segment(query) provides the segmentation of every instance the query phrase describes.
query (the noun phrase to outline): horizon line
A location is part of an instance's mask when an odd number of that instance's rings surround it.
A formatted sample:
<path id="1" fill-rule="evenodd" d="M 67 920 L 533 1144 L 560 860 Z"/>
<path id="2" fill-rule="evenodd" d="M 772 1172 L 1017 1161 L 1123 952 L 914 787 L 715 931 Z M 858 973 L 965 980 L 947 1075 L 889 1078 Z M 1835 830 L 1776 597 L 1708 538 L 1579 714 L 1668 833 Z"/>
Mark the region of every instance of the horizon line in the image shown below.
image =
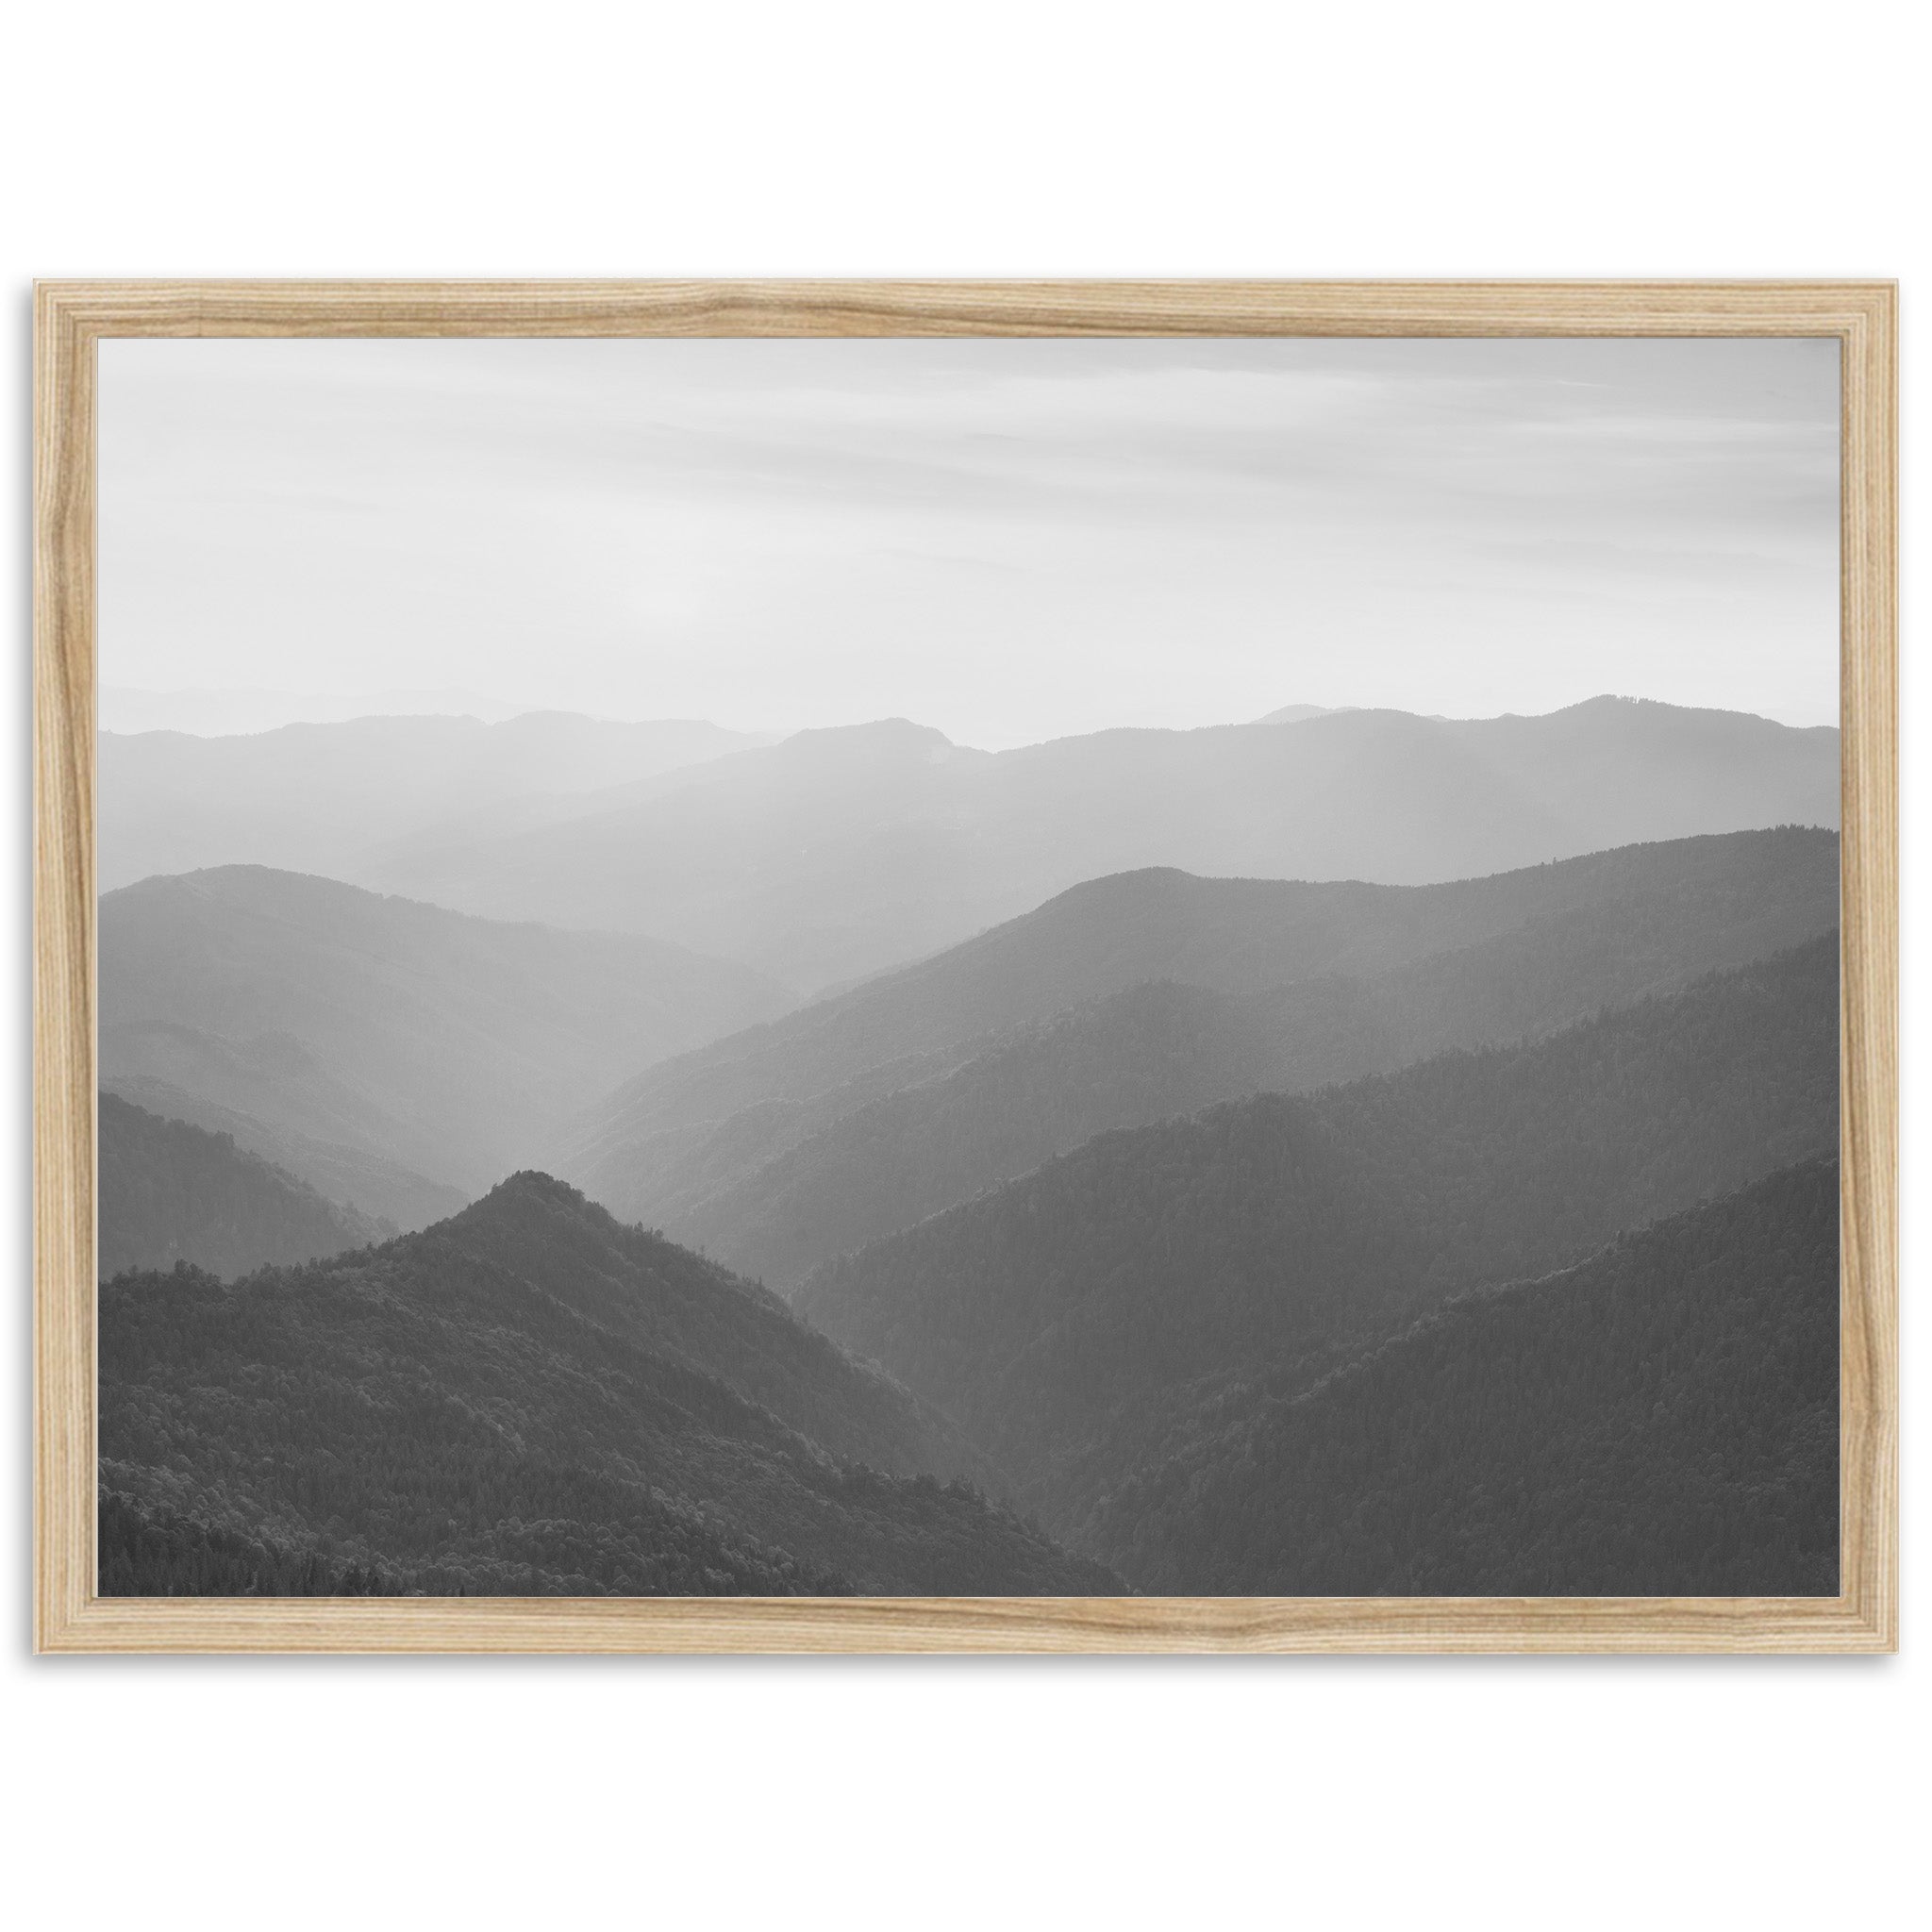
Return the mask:
<path id="1" fill-rule="evenodd" d="M 470 724 L 488 731 L 537 718 L 569 719 L 615 727 L 682 726 L 709 728 L 763 743 L 746 743 L 734 750 L 771 749 L 803 737 L 868 730 L 893 724 L 936 735 L 953 749 L 997 756 L 1080 739 L 1127 732 L 1189 733 L 1248 728 L 1290 729 L 1325 718 L 1380 713 L 1442 724 L 1483 724 L 1513 719 L 1540 719 L 1610 702 L 1755 719 L 1790 730 L 1841 729 L 1840 721 L 1800 723 L 1740 708 L 1687 705 L 1636 693 L 1604 691 L 1536 711 L 1501 710 L 1462 715 L 1411 710 L 1393 704 L 1305 706 L 1291 703 L 1260 717 L 1170 725 L 1138 724 L 1102 724 L 994 747 L 964 743 L 938 726 L 900 713 L 791 728 L 727 724 L 708 716 L 622 717 L 542 704 L 517 710 L 484 699 L 490 709 L 504 709 L 505 715 L 490 719 L 474 710 L 371 709 L 341 718 L 288 720 L 256 729 L 210 731 L 168 724 L 130 730 L 96 724 L 97 734 L 125 739 L 175 735 L 208 741 L 263 737 L 292 728 L 328 730 L 375 721 Z M 113 691 L 129 697 L 166 699 L 258 695 L 254 691 L 239 689 L 228 694 L 211 687 L 170 688 L 101 687 L 103 696 Z M 329 694 L 288 693 L 326 703 Z M 1300 710 L 1306 715 L 1283 719 L 1278 712 Z"/>

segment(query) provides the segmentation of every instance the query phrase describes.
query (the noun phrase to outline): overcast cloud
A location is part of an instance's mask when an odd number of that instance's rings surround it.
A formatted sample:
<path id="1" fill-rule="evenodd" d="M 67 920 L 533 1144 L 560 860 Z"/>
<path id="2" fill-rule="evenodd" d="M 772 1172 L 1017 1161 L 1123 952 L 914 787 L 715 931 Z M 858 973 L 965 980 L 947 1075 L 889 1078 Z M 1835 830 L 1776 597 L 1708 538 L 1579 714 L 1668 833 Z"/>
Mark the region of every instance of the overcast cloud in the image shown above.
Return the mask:
<path id="1" fill-rule="evenodd" d="M 520 704 L 782 730 L 902 714 L 990 748 L 1118 724 L 1196 724 L 1249 718 L 1290 703 L 1379 705 L 1461 716 L 1546 710 L 1606 691 L 1754 711 L 1796 724 L 1837 720 L 1838 375 L 1835 341 L 120 341 L 101 344 L 101 658 L 107 685 L 336 693 L 457 687 Z"/>

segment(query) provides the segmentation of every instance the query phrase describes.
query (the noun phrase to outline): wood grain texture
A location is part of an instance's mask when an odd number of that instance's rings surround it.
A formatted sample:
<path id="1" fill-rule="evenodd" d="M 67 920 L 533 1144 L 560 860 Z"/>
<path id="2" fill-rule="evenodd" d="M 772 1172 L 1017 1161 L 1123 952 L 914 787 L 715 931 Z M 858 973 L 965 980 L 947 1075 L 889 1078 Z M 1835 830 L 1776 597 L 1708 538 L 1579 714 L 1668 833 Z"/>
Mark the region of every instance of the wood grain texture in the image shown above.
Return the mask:
<path id="1" fill-rule="evenodd" d="M 1528 283 L 975 282 L 75 282 L 37 289 L 35 390 L 35 1382 L 36 1646 L 46 1652 L 1389 1652 L 1859 1653 L 1895 1650 L 1898 1623 L 1896 288 L 1888 282 Z M 103 1600 L 94 1595 L 94 346 L 102 337 L 617 337 L 650 336 L 1836 336 L 1843 357 L 1842 611 L 1843 879 L 1841 1426 L 1842 1575 L 1838 1598 L 1126 1599 L 591 1599 Z"/>
<path id="2" fill-rule="evenodd" d="M 676 336 L 730 337 L 1272 335 L 1339 336 L 1524 335 L 1844 335 L 1895 297 L 1891 285 L 1835 282 L 1271 282 L 933 281 L 276 282 L 75 282 L 43 284 L 43 291 L 89 335 L 157 337 L 583 337 Z"/>

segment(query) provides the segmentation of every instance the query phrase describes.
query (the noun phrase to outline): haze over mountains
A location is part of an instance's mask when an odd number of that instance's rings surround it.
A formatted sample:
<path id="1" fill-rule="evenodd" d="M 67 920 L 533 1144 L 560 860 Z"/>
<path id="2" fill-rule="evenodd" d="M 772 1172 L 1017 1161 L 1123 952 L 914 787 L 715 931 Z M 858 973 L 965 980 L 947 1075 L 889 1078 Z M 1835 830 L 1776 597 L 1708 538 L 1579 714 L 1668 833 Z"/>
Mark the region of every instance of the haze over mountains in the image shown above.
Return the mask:
<path id="1" fill-rule="evenodd" d="M 1543 717 L 1460 721 L 1293 705 L 1246 726 L 1100 733 L 993 756 L 899 720 L 755 743 L 708 725 L 376 718 L 235 738 L 103 739 L 100 926 L 103 1262 L 142 1267 L 102 1294 L 103 1586 L 130 1591 L 881 1591 L 1832 1590 L 1836 1257 L 1824 1232 L 1838 1131 L 1838 733 L 1604 698 Z"/>
<path id="2" fill-rule="evenodd" d="M 1093 881 L 936 958 L 650 1069 L 597 1105 L 559 1144 L 560 1170 L 616 1210 L 652 1223 L 783 1289 L 832 1256 L 939 1211 L 1109 1128 L 1134 1125 L 1262 1089 L 1291 1091 L 1398 1066 L 1445 1048 L 1512 1041 L 1829 931 L 1838 920 L 1838 840 L 1796 827 L 1640 846 L 1456 885 L 1411 888 L 1202 879 L 1160 870 Z"/>
<path id="3" fill-rule="evenodd" d="M 801 994 L 916 958 L 1024 912 L 1084 879 L 1157 865 L 1218 875 L 1415 883 L 1472 877 L 1622 844 L 1786 823 L 1838 824 L 1838 734 L 1734 714 L 1602 697 L 1543 717 L 1455 721 L 1369 709 L 1193 731 L 1116 730 L 988 755 L 904 719 L 797 734 L 774 746 L 731 750 L 729 735 L 700 725 L 605 726 L 550 715 L 489 727 L 460 720 L 371 720 L 212 741 L 164 734 L 102 741 L 102 878 L 110 887 L 151 874 L 244 861 L 318 873 L 458 910 L 575 928 L 638 931 L 750 965 Z"/>
<path id="4" fill-rule="evenodd" d="M 374 867 L 373 884 L 490 915 L 646 930 L 754 966 L 806 991 L 917 958 L 1024 911 L 1081 880 L 1156 864 L 1217 875 L 1416 883 L 1469 877 L 1631 842 L 1785 823 L 1837 824 L 1838 734 L 1797 730 L 1735 715 L 1602 699 L 1542 718 L 1438 722 L 1383 710 L 1337 713 L 1294 724 L 1105 733 L 994 755 L 972 752 L 904 721 L 810 734 L 690 770 L 667 794 L 533 830 L 393 852 Z"/>
<path id="5" fill-rule="evenodd" d="M 302 1261 L 391 1238 L 397 1227 L 329 1200 L 297 1177 L 238 1146 L 228 1135 L 209 1133 L 182 1120 L 160 1117 L 105 1091 L 98 1096 L 99 1274 L 105 1279 L 132 1269 L 163 1270 L 180 1261 L 227 1278 L 267 1265 Z"/>
<path id="6" fill-rule="evenodd" d="M 824 1266 L 795 1295 L 798 1312 L 944 1409 L 1003 1466 L 1051 1528 L 1079 1538 L 1089 1509 L 1149 1455 L 1148 1430 L 1259 1374 L 1291 1390 L 1461 1291 L 1576 1262 L 1617 1234 L 1837 1146 L 1838 1009 L 1835 934 L 1511 1049 L 1447 1054 L 1398 1072 L 1302 1096 L 1266 1094 L 1092 1141 L 1002 1188 Z"/>
<path id="7" fill-rule="evenodd" d="M 460 688 L 376 691 L 354 694 L 302 692 L 266 689 L 150 690 L 104 683 L 97 691 L 99 729 L 122 735 L 150 732 L 185 732 L 199 736 L 230 736 L 273 731 L 292 724 L 344 723 L 366 717 L 453 716 L 473 718 L 486 724 L 501 723 L 542 708 L 511 703 Z"/>
<path id="8" fill-rule="evenodd" d="M 236 864 L 257 864 L 367 883 L 365 855 L 398 839 L 454 823 L 473 837 L 479 827 L 503 828 L 581 808 L 577 801 L 601 790 L 664 774 L 762 741 L 698 721 L 617 723 L 546 711 L 490 724 L 460 716 L 366 716 L 335 723 L 297 724 L 251 734 L 203 737 L 177 731 L 102 732 L 99 741 L 99 878 L 104 891 L 150 876 Z"/>
<path id="9" fill-rule="evenodd" d="M 384 1205 L 358 1198 L 357 1206 L 399 1219 L 409 1178 L 475 1194 L 527 1160 L 590 1088 L 785 1006 L 783 994 L 754 973 L 637 935 L 570 933 L 477 920 L 315 877 L 253 867 L 227 867 L 125 887 L 101 900 L 99 934 L 101 1079 L 143 1105 L 163 1106 L 173 1091 L 242 1123 L 260 1122 L 276 1158 L 331 1195 L 351 1184 L 355 1155 L 381 1164 Z M 342 1149 L 333 1172 L 304 1150 Z"/>

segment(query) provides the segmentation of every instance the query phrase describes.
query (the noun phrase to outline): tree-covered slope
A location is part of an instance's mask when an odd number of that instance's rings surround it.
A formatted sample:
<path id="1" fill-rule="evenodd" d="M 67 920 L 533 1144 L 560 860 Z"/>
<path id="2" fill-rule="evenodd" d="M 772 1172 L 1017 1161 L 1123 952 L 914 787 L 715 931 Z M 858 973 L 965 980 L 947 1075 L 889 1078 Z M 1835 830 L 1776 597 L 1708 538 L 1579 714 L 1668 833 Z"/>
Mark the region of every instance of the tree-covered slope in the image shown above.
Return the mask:
<path id="1" fill-rule="evenodd" d="M 1203 989 L 1162 982 L 1139 987 L 995 1038 L 956 1069 L 901 1088 L 838 1116 L 718 1187 L 661 1205 L 662 1217 L 678 1237 L 781 1291 L 790 1291 L 820 1264 L 967 1200 L 1103 1132 L 1184 1113 L 1267 1084 L 1274 1037 L 1249 1005 Z"/>
<path id="2" fill-rule="evenodd" d="M 1450 1053 L 1393 1074 L 1298 1096 L 1266 1094 L 1134 1131 L 1104 1135 L 1024 1178 L 819 1269 L 796 1295 L 799 1312 L 940 1406 L 1009 1471 L 1024 1498 L 1063 1529 L 1135 1466 L 1174 1407 L 1197 1403 L 1215 1379 L 1277 1374 L 1302 1382 L 1457 1291 L 1568 1265 L 1618 1233 L 1837 1145 L 1838 947 L 1829 936 L 1752 967 L 1718 974 L 1516 1048 Z"/>
<path id="3" fill-rule="evenodd" d="M 255 1042 L 255 1052 L 241 1052 L 183 1029 L 156 1030 L 145 1035 L 148 1050 L 137 1057 L 140 1064 L 161 1065 L 177 1077 L 126 1071 L 103 1077 L 102 1088 L 153 1114 L 232 1138 L 237 1146 L 298 1177 L 332 1202 L 394 1224 L 395 1231 L 413 1231 L 458 1211 L 471 1198 L 465 1191 L 427 1179 L 396 1162 L 337 1140 L 325 1140 L 295 1127 L 275 1124 L 261 1114 L 319 1121 L 328 1110 L 313 1108 L 314 1091 L 305 1087 L 301 1071 L 275 1073 L 276 1059 L 288 1070 L 289 1056 L 275 1054 L 274 1042 Z M 182 1076 L 194 1082 L 196 1091 L 176 1083 Z"/>
<path id="4" fill-rule="evenodd" d="M 98 1097 L 98 1273 L 105 1278 L 131 1269 L 166 1269 L 180 1260 L 224 1278 L 272 1264 L 299 1262 L 388 1239 L 396 1228 L 327 1200 L 300 1179 L 237 1147 L 231 1137 L 157 1116 L 107 1091 Z"/>
<path id="5" fill-rule="evenodd" d="M 1101 1510 L 1092 1539 L 1137 1586 L 1164 1594 L 1833 1594 L 1839 1587 L 1839 1174 L 1835 1159 L 1797 1166 L 1627 1236 L 1568 1272 L 1458 1299 L 1298 1395 L 1252 1403 L 1236 1422 L 1124 1482 Z"/>
<path id="6" fill-rule="evenodd" d="M 218 1575 L 242 1590 L 348 1587 L 517 1593 L 854 1591 L 897 1593 L 1058 1593 L 1117 1589 L 1116 1581 L 988 1504 L 962 1478 L 984 1465 L 909 1394 L 803 1325 L 765 1291 L 604 1213 L 547 1176 L 524 1173 L 448 1222 L 371 1251 L 223 1283 L 195 1271 L 122 1276 L 101 1290 L 100 1436 L 105 1586 L 141 1594 Z"/>
<path id="7" fill-rule="evenodd" d="M 565 1168 L 591 1191 L 773 1284 L 789 1288 L 827 1258 L 957 1204 L 1098 1134 L 1263 1090 L 1292 1091 L 1394 1068 L 1447 1047 L 1509 1042 L 1799 942 L 1837 922 L 1836 835 L 1788 827 L 1606 853 L 1498 877 L 1414 889 L 1206 879 L 1158 872 L 1096 881 L 938 958 L 648 1072 L 591 1116 Z"/>
<path id="8" fill-rule="evenodd" d="M 437 1182 L 475 1192 L 530 1158 L 586 1091 L 784 1008 L 786 996 L 758 974 L 641 937 L 494 924 L 315 877 L 240 865 L 175 877 L 154 877 L 107 895 L 100 904 L 99 968 L 102 1074 L 167 1084 L 306 1139 L 363 1151 Z"/>

